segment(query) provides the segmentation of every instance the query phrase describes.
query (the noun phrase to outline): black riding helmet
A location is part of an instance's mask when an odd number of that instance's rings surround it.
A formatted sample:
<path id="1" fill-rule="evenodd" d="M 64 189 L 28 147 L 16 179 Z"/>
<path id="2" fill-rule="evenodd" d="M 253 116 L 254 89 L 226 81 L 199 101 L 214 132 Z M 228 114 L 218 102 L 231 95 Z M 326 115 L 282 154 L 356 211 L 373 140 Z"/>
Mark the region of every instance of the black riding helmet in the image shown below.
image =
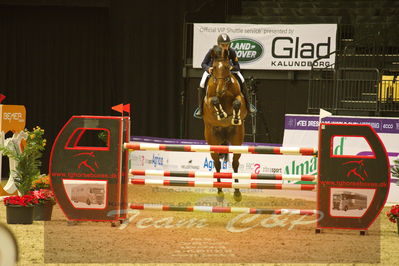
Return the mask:
<path id="1" fill-rule="evenodd" d="M 222 33 L 224 34 L 220 34 L 217 39 L 217 41 L 218 45 L 223 43 L 230 44 L 231 40 L 230 42 L 230 37 L 226 34 Z"/>

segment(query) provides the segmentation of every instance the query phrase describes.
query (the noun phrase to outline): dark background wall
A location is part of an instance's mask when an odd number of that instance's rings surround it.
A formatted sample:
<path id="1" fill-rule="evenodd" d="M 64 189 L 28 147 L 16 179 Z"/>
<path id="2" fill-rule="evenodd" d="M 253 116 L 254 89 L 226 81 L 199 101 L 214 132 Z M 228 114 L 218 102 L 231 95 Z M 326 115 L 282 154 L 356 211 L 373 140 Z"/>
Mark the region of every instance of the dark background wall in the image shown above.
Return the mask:
<path id="1" fill-rule="evenodd" d="M 16 104 L 25 105 L 27 110 L 27 128 L 31 129 L 37 125 L 45 129 L 49 145 L 46 151 L 43 171 L 47 171 L 47 163 L 51 145 L 56 135 L 64 123 L 73 115 L 89 114 L 94 115 L 117 115 L 110 107 L 120 103 L 132 103 L 132 135 L 140 135 L 166 137 L 202 138 L 202 121 L 193 119 L 191 115 L 196 104 L 195 90 L 200 80 L 193 77 L 184 83 L 182 78 L 183 60 L 183 22 L 224 22 L 225 1 L 172 0 L 164 1 L 160 0 L 132 1 L 125 0 L 111 1 L 100 0 L 84 1 L 61 0 L 57 1 L 8 1 L 0 0 L 0 92 L 8 97 L 2 104 Z M 268 127 L 271 142 L 281 142 L 282 138 L 283 118 L 285 113 L 306 112 L 306 93 L 307 83 L 303 81 L 274 80 L 260 82 L 258 89 L 258 99 L 261 103 Z M 181 94 L 186 91 L 185 103 L 181 101 Z"/>

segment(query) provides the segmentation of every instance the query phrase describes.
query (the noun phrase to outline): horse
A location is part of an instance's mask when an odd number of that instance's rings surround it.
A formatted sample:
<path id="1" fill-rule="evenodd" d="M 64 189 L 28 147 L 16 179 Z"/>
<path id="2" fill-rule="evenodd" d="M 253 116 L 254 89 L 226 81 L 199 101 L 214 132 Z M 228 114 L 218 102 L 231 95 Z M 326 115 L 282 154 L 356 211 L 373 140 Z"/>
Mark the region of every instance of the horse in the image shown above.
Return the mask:
<path id="1" fill-rule="evenodd" d="M 231 66 L 228 57 L 228 51 L 223 49 L 218 46 L 214 46 L 211 52 L 213 60 L 212 66 L 213 68 L 208 82 L 206 95 L 204 99 L 203 108 L 204 134 L 207 145 L 243 145 L 245 131 L 244 122 L 247 115 L 247 107 L 237 79 L 231 72 Z M 214 162 L 214 166 L 217 172 L 220 172 L 221 166 L 220 158 L 228 159 L 228 154 L 210 153 Z M 235 173 L 238 173 L 240 154 L 233 154 L 233 159 L 232 166 Z M 234 194 L 234 198 L 236 202 L 241 201 L 242 197 L 239 189 L 235 189 Z M 225 195 L 220 187 L 218 189 L 217 197 L 218 201 L 223 201 Z M 238 178 L 233 181 L 238 183 Z"/>

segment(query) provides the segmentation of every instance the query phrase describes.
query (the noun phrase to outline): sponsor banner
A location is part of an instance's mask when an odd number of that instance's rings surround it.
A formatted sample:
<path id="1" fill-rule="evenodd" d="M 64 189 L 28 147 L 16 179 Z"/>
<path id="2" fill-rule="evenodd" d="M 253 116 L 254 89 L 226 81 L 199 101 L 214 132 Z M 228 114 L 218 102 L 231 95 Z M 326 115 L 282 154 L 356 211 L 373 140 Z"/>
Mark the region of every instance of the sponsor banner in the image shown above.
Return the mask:
<path id="1" fill-rule="evenodd" d="M 193 27 L 193 68 L 201 68 L 201 64 L 206 54 L 216 43 L 218 35 L 224 33 L 228 34 L 231 40 L 231 46 L 236 52 L 242 69 L 285 70 L 310 70 L 312 62 L 316 59 L 321 58 L 314 66 L 330 68 L 335 62 L 335 54 L 327 55 L 336 50 L 336 40 L 337 24 L 308 24 L 290 25 L 274 24 L 270 25 L 252 24 L 223 24 L 195 23 Z"/>
<path id="2" fill-rule="evenodd" d="M 157 137 L 137 136 L 132 136 L 131 139 L 132 142 L 145 142 L 149 143 L 168 144 L 191 145 L 206 145 L 206 141 L 204 140 L 192 139 L 181 139 L 163 138 Z M 244 142 L 243 145 L 260 146 L 273 146 L 280 147 L 281 145 L 282 144 L 261 143 L 248 142 Z"/>
<path id="3" fill-rule="evenodd" d="M 26 121 L 26 111 L 25 106 L 21 105 L 0 105 L 0 129 L 1 131 L 6 133 L 10 131 L 15 132 L 19 132 L 23 130 L 24 130 Z"/>
<path id="4" fill-rule="evenodd" d="M 161 170 L 201 171 L 215 171 L 214 167 L 214 163 L 209 153 L 158 151 L 135 151 L 129 153 L 129 168 L 142 170 L 146 169 Z M 240 161 L 240 165 L 239 172 L 245 172 L 258 173 L 263 172 L 273 174 L 279 174 L 283 173 L 282 156 L 276 155 L 264 155 L 242 154 Z M 143 142 L 165 144 L 207 145 L 204 140 L 186 139 L 175 139 L 140 136 L 132 136 L 130 141 L 137 142 Z M 229 162 L 222 164 L 221 172 L 232 172 L 232 168 L 231 164 L 232 156 L 230 153 L 229 158 Z M 280 147 L 280 144 L 258 143 L 246 142 L 242 145 L 260 146 L 258 145 Z M 294 157 L 301 157 L 299 156 L 291 156 Z"/>
<path id="5" fill-rule="evenodd" d="M 209 153 L 195 153 L 155 151 L 135 151 L 130 153 L 130 168 L 138 169 L 142 170 L 146 169 L 157 170 L 169 170 L 192 171 L 215 171 L 214 167 L 214 163 Z M 283 173 L 282 156 L 276 155 L 265 155 L 243 154 L 240 159 L 240 163 L 239 172 L 256 173 L 264 172 L 272 174 L 279 174 Z M 221 172 L 232 172 L 232 168 L 231 163 L 232 159 L 232 155 L 230 155 L 229 162 L 222 164 Z"/>
<path id="6" fill-rule="evenodd" d="M 321 118 L 321 122 L 326 123 L 358 124 L 368 124 L 372 126 L 374 130 L 378 133 L 386 133 L 399 134 L 399 118 L 377 117 L 365 117 L 343 116 L 330 116 L 330 117 Z M 285 130 L 310 130 L 317 131 L 319 126 L 319 115 L 299 115 L 287 114 L 285 117 Z"/>
<path id="7" fill-rule="evenodd" d="M 391 163 L 392 165 L 394 159 L 399 155 L 399 143 L 397 140 L 399 136 L 399 118 L 379 117 L 366 117 L 344 116 L 331 116 L 320 119 L 322 123 L 328 123 L 357 124 L 367 124 L 371 125 L 383 142 L 390 158 Z M 287 114 L 285 117 L 285 128 L 284 133 L 283 146 L 287 146 L 316 147 L 318 144 L 318 137 L 319 115 L 307 115 Z M 364 152 L 368 152 L 368 147 L 365 142 L 363 147 L 359 147 L 359 144 L 354 145 L 346 141 L 347 139 L 345 141 L 345 150 L 349 152 L 354 149 L 359 150 L 359 153 Z"/>

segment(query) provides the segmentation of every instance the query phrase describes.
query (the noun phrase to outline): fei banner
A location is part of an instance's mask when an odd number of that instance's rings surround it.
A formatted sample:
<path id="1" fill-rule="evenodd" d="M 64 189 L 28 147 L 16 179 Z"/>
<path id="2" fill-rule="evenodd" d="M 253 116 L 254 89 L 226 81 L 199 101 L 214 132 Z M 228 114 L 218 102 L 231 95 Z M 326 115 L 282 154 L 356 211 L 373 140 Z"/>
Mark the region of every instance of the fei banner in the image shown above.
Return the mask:
<path id="1" fill-rule="evenodd" d="M 330 55 L 328 54 L 336 50 L 336 40 L 337 24 L 309 24 L 287 25 L 273 24 L 269 25 L 253 24 L 219 24 L 195 23 L 193 30 L 193 68 L 201 68 L 202 61 L 206 54 L 216 43 L 218 35 L 224 33 L 228 34 L 232 41 L 230 46 L 236 51 L 242 69 L 281 70 L 310 70 L 312 62 L 318 58 L 322 58 L 314 65 L 317 67 L 326 67 L 331 68 L 335 61 L 335 54 Z"/>

